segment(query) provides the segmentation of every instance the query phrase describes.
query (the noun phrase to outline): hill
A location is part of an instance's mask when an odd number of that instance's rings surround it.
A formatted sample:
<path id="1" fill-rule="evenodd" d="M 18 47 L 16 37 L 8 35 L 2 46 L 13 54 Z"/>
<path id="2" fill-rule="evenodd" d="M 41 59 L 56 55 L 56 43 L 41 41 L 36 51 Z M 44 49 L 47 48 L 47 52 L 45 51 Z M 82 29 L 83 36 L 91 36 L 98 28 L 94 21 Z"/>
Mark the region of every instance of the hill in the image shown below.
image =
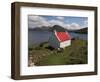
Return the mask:
<path id="1" fill-rule="evenodd" d="M 45 44 L 35 47 L 34 46 L 34 45 L 29 46 L 29 52 L 28 56 L 29 60 L 28 59 L 29 66 L 33 66 L 33 65 L 37 66 L 41 66 L 54 65 L 63 65 L 78 64 L 87 64 L 87 41 L 80 40 L 76 39 L 77 40 L 73 40 L 71 46 L 65 48 L 64 50 L 60 51 L 57 50 L 50 47 L 49 47 L 48 43 L 43 43 Z"/>
<path id="2" fill-rule="evenodd" d="M 74 32 L 78 33 L 86 33 L 87 35 L 88 31 L 88 28 L 87 27 L 76 31 Z"/>
<path id="3" fill-rule="evenodd" d="M 80 29 L 76 30 L 75 28 L 75 30 L 65 29 L 64 27 L 57 25 L 55 25 L 51 27 L 41 26 L 43 27 L 30 28 L 28 30 L 41 31 L 51 31 L 55 30 L 60 31 L 66 31 L 78 33 L 87 33 L 88 32 L 88 28 L 87 27 Z"/>

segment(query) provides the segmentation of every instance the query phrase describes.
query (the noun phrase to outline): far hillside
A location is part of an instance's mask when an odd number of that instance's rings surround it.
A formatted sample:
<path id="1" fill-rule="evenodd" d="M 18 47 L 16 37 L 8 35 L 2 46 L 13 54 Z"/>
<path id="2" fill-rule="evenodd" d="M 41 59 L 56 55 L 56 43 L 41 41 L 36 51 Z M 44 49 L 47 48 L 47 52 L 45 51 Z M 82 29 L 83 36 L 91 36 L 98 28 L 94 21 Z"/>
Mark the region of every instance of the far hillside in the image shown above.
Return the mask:
<path id="1" fill-rule="evenodd" d="M 88 30 L 88 28 L 87 27 L 80 29 L 76 30 L 76 29 L 71 30 L 73 29 L 67 29 L 63 27 L 58 25 L 55 25 L 51 27 L 41 26 L 43 27 L 30 28 L 29 29 L 29 30 L 40 31 L 51 31 L 51 32 L 55 29 L 59 30 L 60 31 L 63 29 L 70 32 L 80 33 L 87 34 Z"/>
<path id="2" fill-rule="evenodd" d="M 73 31 L 77 33 L 82 33 L 87 34 L 88 32 L 88 28 L 87 27 L 79 30 Z"/>

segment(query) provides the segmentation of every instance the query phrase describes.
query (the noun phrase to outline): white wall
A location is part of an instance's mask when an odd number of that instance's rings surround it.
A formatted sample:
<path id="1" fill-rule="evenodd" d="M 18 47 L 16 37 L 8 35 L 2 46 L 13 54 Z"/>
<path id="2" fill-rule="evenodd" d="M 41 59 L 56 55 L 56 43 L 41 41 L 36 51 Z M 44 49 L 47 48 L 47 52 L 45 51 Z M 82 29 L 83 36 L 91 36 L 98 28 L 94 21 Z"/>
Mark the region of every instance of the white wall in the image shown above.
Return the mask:
<path id="1" fill-rule="evenodd" d="M 11 60 L 10 62 L 11 58 L 11 3 L 12 1 L 14 2 L 15 0 L 0 0 L 0 82 L 14 82 L 14 80 L 10 79 L 10 72 Z M 100 0 L 16 0 L 17 1 L 31 2 L 46 3 L 61 4 L 76 5 L 81 5 L 94 6 L 98 6 L 98 7 L 100 11 Z M 31 82 L 41 82 L 39 81 L 48 82 L 56 81 L 61 82 L 81 82 L 79 81 L 84 82 L 88 82 L 90 81 L 95 82 L 99 82 L 100 80 L 100 71 L 99 71 L 99 75 L 95 76 L 97 75 L 91 76 L 86 76 L 72 77 L 56 78 L 48 79 L 28 80 Z M 100 12 L 97 14 L 99 14 L 98 19 L 99 17 L 98 22 L 100 22 Z M 97 62 L 100 62 L 100 52 L 99 50 L 99 55 L 98 57 L 99 61 Z M 100 36 L 100 29 L 98 27 L 99 32 L 98 36 L 99 34 Z M 22 80 L 25 82 L 27 82 L 27 80 Z M 99 69 L 100 69 L 100 63 L 99 65 Z M 98 42 L 100 42 L 100 37 L 99 40 Z M 99 27 L 100 25 L 98 26 Z M 99 47 L 100 49 L 100 46 Z"/>

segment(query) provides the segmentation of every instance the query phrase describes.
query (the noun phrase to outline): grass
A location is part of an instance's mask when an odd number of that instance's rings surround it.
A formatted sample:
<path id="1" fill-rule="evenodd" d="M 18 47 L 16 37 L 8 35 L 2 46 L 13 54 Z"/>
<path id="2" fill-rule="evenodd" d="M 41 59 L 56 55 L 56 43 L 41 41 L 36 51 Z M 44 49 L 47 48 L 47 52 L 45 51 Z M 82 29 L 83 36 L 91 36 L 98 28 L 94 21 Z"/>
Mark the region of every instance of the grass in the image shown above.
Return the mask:
<path id="1" fill-rule="evenodd" d="M 43 43 L 42 45 L 35 47 L 29 47 L 29 62 L 30 60 L 35 63 L 33 64 L 37 66 L 53 65 L 62 65 L 77 64 L 86 64 L 87 62 L 87 42 L 82 40 L 73 40 L 71 44 L 71 46 L 67 47 L 62 51 L 60 52 L 57 50 L 50 47 L 49 47 L 48 43 Z M 30 67 L 30 64 L 29 65 Z"/>

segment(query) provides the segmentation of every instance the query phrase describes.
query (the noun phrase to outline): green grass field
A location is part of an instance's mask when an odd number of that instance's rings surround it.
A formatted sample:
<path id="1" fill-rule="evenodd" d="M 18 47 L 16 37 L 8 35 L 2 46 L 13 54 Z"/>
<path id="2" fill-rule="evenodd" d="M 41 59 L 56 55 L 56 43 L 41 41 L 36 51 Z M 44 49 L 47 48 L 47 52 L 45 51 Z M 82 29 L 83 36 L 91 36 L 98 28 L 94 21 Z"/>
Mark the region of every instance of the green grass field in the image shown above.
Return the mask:
<path id="1" fill-rule="evenodd" d="M 86 64 L 88 60 L 87 59 L 87 50 L 88 52 L 87 47 L 87 41 L 81 40 L 73 40 L 72 39 L 71 46 L 66 47 L 64 50 L 60 51 L 59 51 L 55 49 L 50 48 L 48 44 L 49 43 L 45 43 L 43 44 L 38 46 L 34 46 L 34 45 L 29 46 L 29 50 L 28 55 L 29 55 L 28 59 L 29 61 L 29 65 L 27 66 L 32 66 L 33 64 L 30 64 L 33 63 L 37 66 L 41 66 L 54 65 L 63 65 L 78 64 Z"/>

